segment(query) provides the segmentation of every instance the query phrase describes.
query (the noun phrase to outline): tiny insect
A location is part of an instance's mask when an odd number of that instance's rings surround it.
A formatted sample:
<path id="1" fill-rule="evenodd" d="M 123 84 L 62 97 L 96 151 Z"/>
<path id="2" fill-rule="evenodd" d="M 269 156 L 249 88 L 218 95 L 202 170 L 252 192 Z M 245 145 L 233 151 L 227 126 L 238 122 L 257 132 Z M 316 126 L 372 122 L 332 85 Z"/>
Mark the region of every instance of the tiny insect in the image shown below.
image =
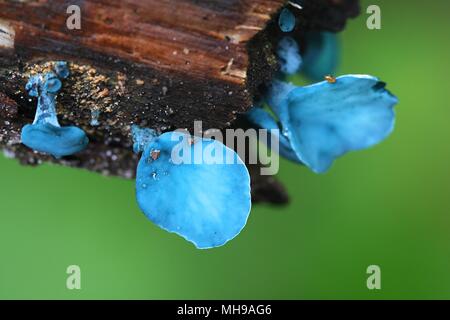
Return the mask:
<path id="1" fill-rule="evenodd" d="M 326 75 L 328 76 L 325 76 L 325 80 L 329 83 L 333 84 L 336 83 L 336 78 L 330 75 Z"/>

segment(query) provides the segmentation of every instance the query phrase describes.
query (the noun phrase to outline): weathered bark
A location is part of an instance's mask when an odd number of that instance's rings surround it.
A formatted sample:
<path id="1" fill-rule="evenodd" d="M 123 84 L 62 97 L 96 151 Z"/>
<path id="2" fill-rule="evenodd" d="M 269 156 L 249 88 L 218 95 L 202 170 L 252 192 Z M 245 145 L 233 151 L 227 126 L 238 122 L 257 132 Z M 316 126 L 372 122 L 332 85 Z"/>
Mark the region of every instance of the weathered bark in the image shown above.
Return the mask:
<path id="1" fill-rule="evenodd" d="M 76 1 L 72 0 L 9 1 L 0 0 L 0 146 L 7 155 L 19 159 L 22 164 L 37 164 L 45 160 L 108 174 L 133 178 L 138 157 L 132 153 L 130 130 L 132 124 L 153 128 L 161 132 L 182 128 L 192 128 L 195 120 L 203 120 L 203 129 L 214 128 L 223 129 L 232 125 L 237 116 L 250 108 L 259 88 L 270 80 L 278 68 L 273 49 L 281 35 L 276 23 L 278 11 L 288 3 L 284 0 L 95 0 Z M 61 124 L 76 124 L 87 132 L 91 142 L 85 152 L 58 160 L 32 151 L 20 144 L 20 130 L 24 124 L 32 122 L 37 101 L 28 98 L 23 88 L 30 74 L 48 69 L 56 59 L 70 62 L 71 76 L 66 80 L 58 99 L 58 111 Z M 314 0 L 305 2 L 302 10 L 291 7 L 298 18 L 297 34 L 301 37 L 307 30 L 325 30 L 338 31 L 343 27 L 347 18 L 357 13 L 357 0 Z M 256 201 L 285 202 L 287 198 L 282 188 L 273 179 L 253 176 L 253 187 Z M 81 6 L 81 30 L 68 30 L 66 26 L 66 8 L 73 4 Z"/>

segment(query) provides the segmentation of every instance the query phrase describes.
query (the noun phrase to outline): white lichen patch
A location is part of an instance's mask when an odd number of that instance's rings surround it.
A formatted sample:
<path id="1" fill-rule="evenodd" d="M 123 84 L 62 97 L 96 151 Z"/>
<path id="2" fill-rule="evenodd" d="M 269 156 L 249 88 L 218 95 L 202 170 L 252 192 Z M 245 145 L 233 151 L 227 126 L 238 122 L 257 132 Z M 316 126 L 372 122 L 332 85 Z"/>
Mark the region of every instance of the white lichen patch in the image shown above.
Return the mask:
<path id="1" fill-rule="evenodd" d="M 4 20 L 0 19 L 0 48 L 13 49 L 14 47 L 15 31 L 11 24 L 8 22 Z"/>

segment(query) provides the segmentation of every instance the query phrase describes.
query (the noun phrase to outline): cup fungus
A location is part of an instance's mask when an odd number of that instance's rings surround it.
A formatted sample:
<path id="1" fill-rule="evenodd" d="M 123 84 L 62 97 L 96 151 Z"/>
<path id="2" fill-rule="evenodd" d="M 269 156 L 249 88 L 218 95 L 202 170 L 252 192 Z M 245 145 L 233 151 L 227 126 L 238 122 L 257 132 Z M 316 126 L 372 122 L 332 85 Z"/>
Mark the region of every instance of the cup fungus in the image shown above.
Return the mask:
<path id="1" fill-rule="evenodd" d="M 23 127 L 21 135 L 22 143 L 28 147 L 36 151 L 52 155 L 58 158 L 74 154 L 83 150 L 88 144 L 88 139 L 84 131 L 75 126 L 61 127 L 58 122 L 56 110 L 56 96 L 62 85 L 61 80 L 57 77 L 66 78 L 69 74 L 66 62 L 58 62 L 55 66 L 55 73 L 49 72 L 43 75 L 39 74 L 31 77 L 26 85 L 26 89 L 31 97 L 38 97 L 38 102 L 34 122 Z"/>
<path id="2" fill-rule="evenodd" d="M 247 168 L 235 152 L 216 140 L 201 138 L 196 137 L 193 144 L 190 134 L 178 132 L 167 132 L 153 139 L 146 145 L 137 169 L 136 190 L 137 201 L 141 209 L 150 220 L 162 228 L 170 232 L 176 233 L 194 244 L 197 248 L 204 249 L 220 246 L 237 236 L 246 224 L 251 209 L 250 178 Z M 184 150 L 180 152 L 183 161 L 176 154 L 175 150 Z"/>
<path id="3" fill-rule="evenodd" d="M 330 75 L 337 66 L 339 46 L 336 36 L 330 32 L 310 33 L 306 38 L 306 49 L 301 56 L 298 44 L 294 38 L 284 37 L 278 45 L 278 56 L 281 74 L 268 87 L 265 101 L 273 112 L 274 116 L 262 108 L 255 107 L 248 112 L 247 119 L 258 128 L 279 129 L 278 137 L 280 155 L 307 166 L 316 173 L 322 173 L 328 170 L 336 158 L 350 151 L 368 148 L 385 139 L 393 131 L 395 120 L 394 106 L 398 103 L 398 99 L 385 89 L 385 84 L 373 76 L 363 75 L 347 75 L 336 78 Z M 312 85 L 301 87 L 285 81 L 286 75 L 290 75 L 301 72 L 315 80 L 319 79 L 326 80 Z"/>
<path id="4" fill-rule="evenodd" d="M 280 154 L 294 161 L 304 164 L 317 173 L 322 173 L 328 170 L 336 158 L 350 151 L 363 149 L 375 145 L 387 137 L 393 130 L 395 118 L 393 107 L 397 104 L 397 99 L 384 88 L 384 84 L 374 77 L 361 75 L 348 75 L 337 78 L 335 84 L 324 81 L 310 86 L 293 88 L 282 98 L 271 99 L 277 103 L 272 109 L 277 118 L 278 122 L 262 109 L 255 109 L 250 112 L 249 119 L 256 125 L 264 128 L 277 126 L 281 131 L 280 136 Z"/>

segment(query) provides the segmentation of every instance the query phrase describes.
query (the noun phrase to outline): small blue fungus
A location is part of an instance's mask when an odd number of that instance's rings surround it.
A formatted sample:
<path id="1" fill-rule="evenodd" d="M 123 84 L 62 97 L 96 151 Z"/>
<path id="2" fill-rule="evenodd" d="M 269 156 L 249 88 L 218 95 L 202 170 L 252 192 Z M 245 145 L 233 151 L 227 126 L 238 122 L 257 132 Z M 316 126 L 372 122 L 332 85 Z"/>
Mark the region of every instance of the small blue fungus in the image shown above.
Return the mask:
<path id="1" fill-rule="evenodd" d="M 315 81 L 319 81 L 323 80 L 325 76 L 334 74 L 339 63 L 339 56 L 340 48 L 339 41 L 336 34 L 328 32 L 316 32 L 307 34 L 306 39 L 306 46 L 305 51 L 303 54 L 303 71 L 307 76 Z"/>
<path id="2" fill-rule="evenodd" d="M 291 37 L 287 36 L 282 38 L 278 45 L 277 53 L 280 65 L 280 71 L 287 75 L 291 75 L 299 72 L 303 64 L 303 60 L 300 54 L 300 50 L 297 41 Z"/>
<path id="3" fill-rule="evenodd" d="M 32 149 L 44 153 L 50 154 L 58 158 L 74 154 L 83 150 L 88 144 L 88 139 L 84 131 L 75 126 L 64 127 L 60 127 L 57 117 L 56 108 L 56 98 L 57 92 L 62 88 L 62 83 L 55 73 L 49 72 L 43 75 L 39 74 L 31 77 L 26 85 L 26 89 L 31 97 L 38 97 L 38 104 L 33 124 L 25 125 L 22 129 L 21 135 L 22 143 Z M 63 75 L 68 74 L 67 64 L 60 63 L 55 64 L 59 66 L 59 73 Z"/>
<path id="4" fill-rule="evenodd" d="M 137 201 L 141 209 L 149 219 L 163 229 L 181 236 L 195 245 L 199 250 L 221 246 L 238 235 L 246 224 L 251 208 L 250 177 L 247 168 L 235 152 L 216 140 L 197 138 L 192 138 L 187 133 L 173 132 L 168 132 L 154 139 L 147 145 L 137 168 L 136 191 Z M 183 151 L 182 158 L 187 157 L 187 161 L 174 161 L 173 151 L 181 147 Z M 196 161 L 199 154 L 202 161 Z M 223 160 L 217 162 L 217 156 Z"/>
<path id="5" fill-rule="evenodd" d="M 98 126 L 100 125 L 99 118 L 100 114 L 100 110 L 96 109 L 92 109 L 94 110 L 91 110 L 91 118 L 90 125 L 93 126 Z"/>
<path id="6" fill-rule="evenodd" d="M 294 30 L 296 23 L 296 19 L 294 15 L 289 9 L 285 8 L 281 11 L 278 22 L 281 30 L 286 33 L 291 32 Z"/>
<path id="7" fill-rule="evenodd" d="M 56 62 L 54 67 L 56 75 L 61 79 L 65 79 L 69 77 L 70 74 L 67 62 L 63 61 L 60 61 Z"/>
<path id="8" fill-rule="evenodd" d="M 151 143 L 158 135 L 156 131 L 152 129 L 148 128 L 141 128 L 136 125 L 131 126 L 131 130 L 133 141 L 133 149 L 134 153 L 140 153 L 144 151 L 147 145 Z"/>
<path id="9" fill-rule="evenodd" d="M 248 115 L 248 119 L 258 127 L 271 129 L 276 128 L 280 129 L 280 154 L 289 159 L 307 166 L 316 173 L 324 173 L 330 168 L 335 159 L 350 151 L 361 150 L 372 146 L 384 140 L 393 131 L 395 120 L 395 114 L 393 108 L 398 102 L 397 98 L 385 89 L 385 84 L 374 77 L 363 75 L 348 75 L 337 78 L 333 83 L 326 81 L 304 87 L 298 87 L 282 82 L 276 81 L 269 93 L 268 103 L 278 119 L 274 119 L 262 109 L 252 109 Z"/>
<path id="10" fill-rule="evenodd" d="M 27 83 L 25 88 L 29 95 L 33 97 L 38 97 L 39 95 L 39 88 L 41 81 L 41 77 L 40 75 L 36 75 L 31 77 Z"/>

